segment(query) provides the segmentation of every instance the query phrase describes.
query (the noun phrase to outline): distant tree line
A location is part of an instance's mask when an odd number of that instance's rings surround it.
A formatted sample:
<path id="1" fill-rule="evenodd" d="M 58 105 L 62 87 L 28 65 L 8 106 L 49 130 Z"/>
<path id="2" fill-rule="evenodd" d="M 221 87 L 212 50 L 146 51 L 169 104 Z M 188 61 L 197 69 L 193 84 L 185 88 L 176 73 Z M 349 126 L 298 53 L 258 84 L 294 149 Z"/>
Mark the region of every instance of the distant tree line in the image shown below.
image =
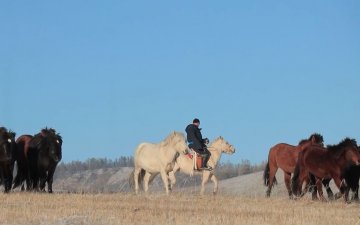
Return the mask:
<path id="1" fill-rule="evenodd" d="M 55 178 L 62 178 L 70 176 L 76 173 L 88 170 L 107 169 L 111 168 L 132 167 L 134 166 L 133 160 L 133 156 L 122 156 L 116 159 L 98 158 L 90 158 L 84 161 L 73 161 L 65 163 L 63 162 L 59 164 L 56 170 Z M 229 162 L 223 162 L 219 164 L 216 170 L 216 174 L 219 179 L 225 179 L 238 176 L 252 173 L 264 170 L 266 163 L 267 162 L 263 162 L 259 164 L 253 164 L 248 160 L 242 160 L 237 163 Z"/>
<path id="2" fill-rule="evenodd" d="M 242 175 L 244 175 L 256 172 L 262 171 L 265 169 L 266 163 L 265 161 L 258 164 L 253 164 L 248 160 L 242 160 L 238 163 L 234 163 L 230 162 L 221 163 L 219 164 L 217 169 L 216 170 L 216 174 L 219 179 L 226 179 Z"/>
<path id="3" fill-rule="evenodd" d="M 84 161 L 78 161 L 80 160 L 73 161 L 66 163 L 63 162 L 59 164 L 56 170 L 55 177 L 56 178 L 69 176 L 75 173 L 84 171 L 89 170 L 103 169 L 114 168 L 129 167 L 133 167 L 134 165 L 134 161 L 132 156 L 126 157 L 127 156 L 122 156 L 118 158 L 113 160 L 112 159 L 102 158 L 90 158 Z"/>

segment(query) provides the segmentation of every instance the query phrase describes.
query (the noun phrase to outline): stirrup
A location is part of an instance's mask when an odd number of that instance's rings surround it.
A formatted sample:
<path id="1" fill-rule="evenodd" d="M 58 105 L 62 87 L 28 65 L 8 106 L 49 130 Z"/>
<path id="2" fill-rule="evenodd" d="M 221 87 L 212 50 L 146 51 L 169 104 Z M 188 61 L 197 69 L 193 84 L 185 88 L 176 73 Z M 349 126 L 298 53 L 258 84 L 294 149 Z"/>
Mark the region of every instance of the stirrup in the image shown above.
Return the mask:
<path id="1" fill-rule="evenodd" d="M 211 167 L 208 166 L 200 168 L 200 170 L 204 170 L 211 171 L 214 169 Z"/>

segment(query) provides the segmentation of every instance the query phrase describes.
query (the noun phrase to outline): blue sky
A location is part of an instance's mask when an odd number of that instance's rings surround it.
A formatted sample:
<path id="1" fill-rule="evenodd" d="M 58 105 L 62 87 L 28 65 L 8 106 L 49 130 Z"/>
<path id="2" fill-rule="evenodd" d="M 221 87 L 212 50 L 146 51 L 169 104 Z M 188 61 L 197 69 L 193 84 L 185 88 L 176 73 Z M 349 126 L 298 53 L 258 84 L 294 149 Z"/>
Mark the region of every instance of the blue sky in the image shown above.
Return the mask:
<path id="1" fill-rule="evenodd" d="M 315 132 L 323 134 L 326 143 L 336 143 L 346 136 L 360 139 L 359 117 L 360 113 L 358 85 L 360 80 L 360 1 L 253 1 L 0 1 L 0 87 L 3 93 L 0 111 L 0 124 L 14 130 L 19 134 L 36 134 L 43 126 L 55 127 L 64 137 L 63 151 L 64 161 L 81 160 L 91 157 L 106 157 L 111 158 L 132 154 L 135 147 L 142 141 L 158 142 L 173 130 L 182 131 L 195 116 L 201 119 L 204 134 L 211 139 L 221 135 L 237 148 L 236 154 L 222 159 L 236 162 L 243 159 L 259 162 L 266 159 L 269 148 L 280 141 L 293 144 Z"/>

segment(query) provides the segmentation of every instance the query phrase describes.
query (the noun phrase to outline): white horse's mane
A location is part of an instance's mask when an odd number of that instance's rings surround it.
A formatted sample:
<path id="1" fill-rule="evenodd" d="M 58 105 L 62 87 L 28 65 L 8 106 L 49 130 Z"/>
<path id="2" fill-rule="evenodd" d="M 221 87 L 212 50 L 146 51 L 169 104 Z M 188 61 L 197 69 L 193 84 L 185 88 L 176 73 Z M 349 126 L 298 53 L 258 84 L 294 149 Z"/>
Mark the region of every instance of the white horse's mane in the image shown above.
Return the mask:
<path id="1" fill-rule="evenodd" d="M 211 146 L 217 142 L 220 141 L 224 141 L 224 138 L 221 136 L 220 136 L 216 138 L 208 145 Z"/>
<path id="2" fill-rule="evenodd" d="M 166 146 L 173 143 L 174 139 L 177 137 L 184 138 L 184 135 L 178 132 L 175 131 L 173 132 L 164 139 L 161 143 L 163 146 Z"/>

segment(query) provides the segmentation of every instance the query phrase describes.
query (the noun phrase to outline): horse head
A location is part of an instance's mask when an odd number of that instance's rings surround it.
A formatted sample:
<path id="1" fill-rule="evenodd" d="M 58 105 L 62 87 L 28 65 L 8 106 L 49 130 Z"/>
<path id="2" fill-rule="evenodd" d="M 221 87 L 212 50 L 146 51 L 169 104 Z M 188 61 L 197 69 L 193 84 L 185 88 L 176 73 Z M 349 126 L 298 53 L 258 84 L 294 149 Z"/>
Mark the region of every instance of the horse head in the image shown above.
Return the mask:
<path id="1" fill-rule="evenodd" d="M 223 152 L 229 154 L 231 154 L 235 153 L 235 147 L 227 142 L 224 138 L 220 136 L 221 137 L 216 138 L 212 144 L 211 145 L 210 150 L 211 148 L 220 149 L 222 153 Z"/>
<path id="2" fill-rule="evenodd" d="M 38 146 L 39 152 L 39 156 L 43 158 L 48 158 L 57 163 L 62 159 L 62 137 L 53 129 L 43 129 L 40 134 L 42 138 Z"/>
<path id="3" fill-rule="evenodd" d="M 324 147 L 324 143 L 323 137 L 322 135 L 317 133 L 313 133 L 308 139 L 304 139 L 300 141 L 298 145 L 300 148 L 300 150 L 303 150 L 307 148 L 308 146 L 315 145 L 322 147 Z"/>
<path id="4" fill-rule="evenodd" d="M 0 161 L 11 161 L 13 152 L 12 150 L 15 143 L 14 138 L 15 140 L 15 133 L 7 130 L 6 128 L 2 127 L 0 129 Z"/>
<path id="5" fill-rule="evenodd" d="M 177 132 L 173 131 L 165 140 L 165 145 L 168 145 L 175 149 L 176 151 L 177 152 L 181 154 L 186 154 L 189 150 L 189 148 L 186 142 L 186 140 L 184 134 Z"/>
<path id="6" fill-rule="evenodd" d="M 339 143 L 340 144 L 334 145 L 330 145 L 327 147 L 328 151 L 329 152 L 337 159 L 343 158 L 348 164 L 359 165 L 360 161 L 360 154 L 358 148 L 357 143 L 355 139 L 346 138 Z"/>
<path id="7" fill-rule="evenodd" d="M 344 140 L 346 143 L 346 151 L 345 155 L 346 161 L 352 163 L 350 164 L 359 165 L 360 163 L 360 153 L 355 139 L 351 139 L 347 138 Z"/>

